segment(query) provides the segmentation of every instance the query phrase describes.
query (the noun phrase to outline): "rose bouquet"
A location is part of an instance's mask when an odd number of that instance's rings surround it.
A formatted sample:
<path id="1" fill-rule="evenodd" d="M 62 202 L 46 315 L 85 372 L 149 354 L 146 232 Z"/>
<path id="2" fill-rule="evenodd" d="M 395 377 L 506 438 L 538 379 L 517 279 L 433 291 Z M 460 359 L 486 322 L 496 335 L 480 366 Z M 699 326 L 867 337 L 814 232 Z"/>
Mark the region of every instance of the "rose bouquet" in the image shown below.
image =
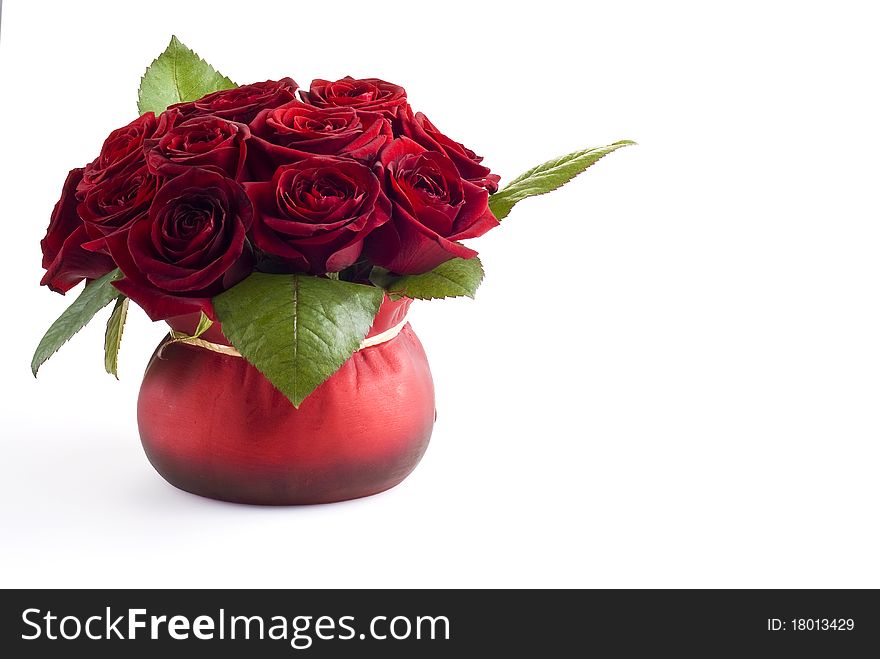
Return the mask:
<path id="1" fill-rule="evenodd" d="M 473 295 L 484 275 L 476 251 L 462 243 L 494 229 L 518 201 L 558 188 L 603 156 L 632 142 L 579 151 L 531 169 L 499 190 L 499 180 L 473 151 L 443 133 L 423 113 L 412 110 L 403 87 L 377 79 L 314 80 L 306 92 L 290 78 L 237 86 L 175 39 L 144 73 L 139 93 L 139 118 L 109 134 L 95 160 L 69 173 L 43 242 L 43 284 L 62 295 L 84 280 L 86 288 L 45 334 L 32 360 L 33 373 L 103 307 L 115 303 L 106 329 L 105 366 L 114 375 L 129 299 L 156 321 L 167 321 L 172 329 L 149 366 L 138 406 L 141 434 L 150 459 L 170 481 L 192 491 L 228 499 L 268 503 L 337 500 L 379 491 L 402 479 L 420 458 L 433 424 L 433 391 L 426 362 L 417 374 L 400 374 L 425 358 L 405 319 L 411 300 Z M 248 454 L 243 463 L 217 467 L 225 451 Z M 391 453 L 365 451 L 390 433 Z M 346 366 L 356 369 L 355 381 L 347 382 Z M 325 481 L 319 492 L 302 482 Z"/>

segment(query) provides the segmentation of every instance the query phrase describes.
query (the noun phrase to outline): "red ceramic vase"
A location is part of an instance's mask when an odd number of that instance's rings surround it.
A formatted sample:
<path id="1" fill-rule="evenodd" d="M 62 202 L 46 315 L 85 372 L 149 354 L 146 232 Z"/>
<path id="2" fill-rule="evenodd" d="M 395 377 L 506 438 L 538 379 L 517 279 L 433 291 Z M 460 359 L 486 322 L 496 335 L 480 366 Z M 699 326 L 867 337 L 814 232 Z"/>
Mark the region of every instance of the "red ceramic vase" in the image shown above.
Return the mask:
<path id="1" fill-rule="evenodd" d="M 138 401 L 138 424 L 143 447 L 151 463 L 170 484 L 194 494 L 239 503 L 281 505 L 325 503 L 368 496 L 398 485 L 415 467 L 427 448 L 435 418 L 434 390 L 428 363 L 420 342 L 408 323 L 394 339 L 358 351 L 332 376 L 318 388 L 297 409 L 245 359 L 186 344 L 170 344 L 155 352 L 146 370 Z M 386 298 L 367 337 L 380 334 L 402 321 L 412 300 L 392 301 Z M 194 316 L 169 320 L 174 329 L 192 334 L 198 319 Z M 229 345 L 217 323 L 202 338 L 215 343 Z"/>

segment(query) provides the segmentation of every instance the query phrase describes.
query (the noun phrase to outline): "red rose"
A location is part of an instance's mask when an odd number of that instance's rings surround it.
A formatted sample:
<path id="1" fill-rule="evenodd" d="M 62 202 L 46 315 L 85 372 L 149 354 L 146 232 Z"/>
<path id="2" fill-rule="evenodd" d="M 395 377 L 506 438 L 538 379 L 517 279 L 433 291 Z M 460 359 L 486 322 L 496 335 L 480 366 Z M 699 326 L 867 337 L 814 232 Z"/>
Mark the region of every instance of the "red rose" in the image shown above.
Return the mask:
<path id="1" fill-rule="evenodd" d="M 360 112 L 348 107 L 335 107 L 319 108 L 299 102 L 292 102 L 282 106 L 261 112 L 250 124 L 254 138 L 251 144 L 249 167 L 253 179 L 265 179 L 271 177 L 277 167 L 316 155 L 344 156 L 371 163 L 382 147 L 392 137 L 390 124 L 380 113 Z"/>
<path id="2" fill-rule="evenodd" d="M 287 260 L 294 269 L 314 273 L 337 272 L 354 263 L 362 252 L 364 240 L 371 231 L 389 220 L 390 204 L 381 189 L 380 182 L 368 167 L 351 159 L 335 157 L 315 157 L 279 167 L 271 181 L 245 184 L 256 210 L 253 234 L 255 245 L 267 253 Z"/>
<path id="3" fill-rule="evenodd" d="M 500 177 L 490 173 L 490 169 L 480 164 L 484 160 L 462 144 L 448 137 L 435 127 L 422 112 L 414 113 L 408 105 L 400 112 L 398 120 L 401 134 L 411 139 L 427 149 L 432 150 L 442 151 L 454 162 L 462 177 L 486 189 L 491 193 L 497 192 Z"/>
<path id="4" fill-rule="evenodd" d="M 281 105 L 295 99 L 295 92 L 299 86 L 290 78 L 283 78 L 278 81 L 268 81 L 250 84 L 231 89 L 214 92 L 194 101 L 176 104 L 168 108 L 178 110 L 187 118 L 199 114 L 209 114 L 231 121 L 249 123 L 259 111 Z"/>
<path id="5" fill-rule="evenodd" d="M 374 78 L 355 79 L 349 76 L 334 82 L 318 79 L 312 81 L 309 92 L 300 90 L 300 94 L 305 102 L 317 107 L 344 106 L 381 113 L 390 119 L 397 115 L 398 110 L 406 104 L 406 93 L 403 87 Z"/>
<path id="6" fill-rule="evenodd" d="M 250 250 L 246 246 L 246 233 L 252 222 L 252 205 L 240 184 L 214 171 L 191 168 L 186 172 L 164 184 L 156 195 L 148 214 L 135 221 L 127 233 L 119 232 L 106 238 L 110 252 L 126 278 L 113 283 L 123 293 L 140 305 L 154 321 L 198 311 L 213 315 L 210 299 L 248 275 L 251 271 Z"/>
<path id="7" fill-rule="evenodd" d="M 90 188 L 76 209 L 85 224 L 86 232 L 94 239 L 99 240 L 112 233 L 127 229 L 132 222 L 145 215 L 162 180 L 149 171 L 146 165 L 133 160 L 132 165 L 108 178 L 104 178 L 100 183 Z M 100 248 L 103 243 L 96 243 L 90 247 Z"/>
<path id="8" fill-rule="evenodd" d="M 380 154 L 380 161 L 386 172 L 389 196 L 393 204 L 393 219 L 372 234 L 367 244 L 366 254 L 374 263 L 399 274 L 418 274 L 426 272 L 454 257 L 473 258 L 477 253 L 455 241 L 479 236 L 499 224 L 488 208 L 488 194 L 486 190 L 462 178 L 452 161 L 444 154 L 428 150 L 403 136 L 391 142 Z"/>
<path id="9" fill-rule="evenodd" d="M 152 112 L 148 112 L 133 121 L 129 124 L 110 133 L 104 142 L 100 153 L 96 159 L 85 167 L 82 179 L 79 184 L 77 191 L 81 199 L 91 188 L 122 171 L 143 161 L 143 145 L 145 140 L 153 135 L 157 128 L 159 122 Z"/>
<path id="10" fill-rule="evenodd" d="M 73 169 L 68 175 L 63 187 L 61 197 L 54 208 L 46 235 L 41 244 L 43 254 L 42 267 L 47 270 L 41 282 L 55 292 L 64 293 L 86 278 L 92 279 L 100 277 L 114 269 L 116 264 L 107 256 L 82 249 L 82 243 L 88 240 L 82 221 L 76 211 L 75 191 L 83 176 L 83 169 Z"/>
<path id="11" fill-rule="evenodd" d="M 247 152 L 246 142 L 250 136 L 250 130 L 245 124 L 229 121 L 209 115 L 193 117 L 168 129 L 160 138 L 146 141 L 146 161 L 150 170 L 155 173 L 167 176 L 179 175 L 192 167 L 215 168 L 234 178 L 238 177 L 243 167 Z"/>

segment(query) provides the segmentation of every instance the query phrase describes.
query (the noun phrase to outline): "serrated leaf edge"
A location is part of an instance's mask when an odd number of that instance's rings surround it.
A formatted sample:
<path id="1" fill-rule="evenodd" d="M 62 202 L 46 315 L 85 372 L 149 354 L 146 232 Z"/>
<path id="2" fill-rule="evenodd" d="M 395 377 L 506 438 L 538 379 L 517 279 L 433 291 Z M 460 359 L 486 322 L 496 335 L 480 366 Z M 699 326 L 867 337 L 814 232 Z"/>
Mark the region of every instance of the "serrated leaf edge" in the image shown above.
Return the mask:
<path id="1" fill-rule="evenodd" d="M 108 374 L 113 375 L 118 381 L 118 356 L 121 345 L 127 314 L 129 303 L 129 299 L 122 295 L 117 297 L 115 306 L 108 319 L 105 334 L 105 369 Z"/>
<path id="2" fill-rule="evenodd" d="M 599 147 L 592 147 L 560 156 L 535 166 L 524 172 L 512 180 L 502 189 L 489 197 L 489 208 L 499 221 L 507 217 L 514 206 L 521 201 L 530 197 L 543 195 L 561 188 L 604 157 L 623 147 L 638 144 L 630 140 L 623 140 Z M 582 158 L 588 161 L 583 167 L 561 182 L 546 188 L 532 185 L 518 189 L 511 189 L 533 177 L 536 183 L 541 180 L 553 175 L 553 169 L 574 163 Z"/>
<path id="3" fill-rule="evenodd" d="M 46 331 L 38 344 L 31 362 L 31 369 L 35 378 L 41 366 L 49 359 L 84 327 L 91 321 L 100 309 L 104 308 L 117 297 L 115 296 L 111 297 L 77 328 L 49 354 L 39 361 L 38 356 L 43 343 L 47 338 L 55 327 L 75 305 L 80 302 L 84 294 L 93 286 L 103 287 L 104 283 L 112 286 L 112 282 L 122 277 L 121 271 L 117 268 L 104 276 L 86 285 L 74 302 L 65 309 Z"/>
<path id="4" fill-rule="evenodd" d="M 237 345 L 239 337 L 232 338 L 227 331 L 226 336 L 242 357 L 262 374 L 295 408 L 299 408 L 302 403 L 316 389 L 334 374 L 348 361 L 357 349 L 364 337 L 369 331 L 369 324 L 364 330 L 362 336 L 350 337 L 349 345 L 345 347 L 346 356 L 331 374 L 327 375 L 309 391 L 304 393 L 300 391 L 301 384 L 297 381 L 298 375 L 295 369 L 292 374 L 292 381 L 290 386 L 286 388 L 290 391 L 290 395 L 274 382 L 269 374 L 249 359 L 247 355 L 252 350 L 244 349 L 242 345 Z M 268 275 L 264 273 L 254 273 L 253 275 L 264 275 L 274 277 L 283 277 L 294 281 L 291 302 L 295 311 L 302 303 L 299 299 L 299 278 L 309 275 Z M 298 316 L 294 311 L 293 318 L 293 361 L 296 362 L 300 353 L 300 321 Z M 371 301 L 373 318 L 377 312 L 382 300 L 382 289 L 349 282 L 339 282 L 348 286 L 361 286 L 376 290 L 376 299 Z M 215 297 L 215 309 L 221 317 L 219 322 L 224 323 L 221 310 L 223 304 L 218 304 Z M 322 315 L 330 322 L 335 325 L 335 321 L 322 311 Z M 224 292 L 221 296 L 229 293 L 234 288 Z"/>
<path id="5" fill-rule="evenodd" d="M 145 70 L 140 79 L 138 91 L 138 101 L 137 105 L 140 116 L 151 110 L 145 110 L 140 106 L 143 102 L 143 84 L 153 66 L 164 56 L 168 54 L 173 57 L 172 62 L 172 68 L 175 94 L 178 98 L 177 103 L 185 101 L 181 96 L 179 85 L 177 81 L 177 62 L 178 58 L 176 54 L 172 56 L 168 53 L 172 48 L 184 51 L 190 53 L 197 58 L 199 62 L 203 64 L 226 81 L 233 87 L 238 87 L 237 83 L 227 76 L 219 71 L 196 52 L 181 41 L 173 34 L 171 40 L 165 50 L 152 60 Z M 168 106 L 162 109 L 163 112 Z M 153 111 L 157 115 L 160 113 Z"/>

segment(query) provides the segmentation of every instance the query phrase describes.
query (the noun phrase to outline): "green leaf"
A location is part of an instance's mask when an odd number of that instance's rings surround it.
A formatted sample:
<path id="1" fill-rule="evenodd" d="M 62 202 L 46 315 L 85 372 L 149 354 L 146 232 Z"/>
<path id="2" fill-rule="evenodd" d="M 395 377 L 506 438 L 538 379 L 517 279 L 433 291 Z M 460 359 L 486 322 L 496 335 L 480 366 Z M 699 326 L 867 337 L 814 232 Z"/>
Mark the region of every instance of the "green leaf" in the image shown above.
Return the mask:
<path id="1" fill-rule="evenodd" d="M 500 220 L 506 217 L 515 204 L 526 198 L 547 193 L 559 188 L 606 155 L 622 147 L 635 144 L 633 141 L 625 140 L 606 146 L 577 151 L 534 167 L 516 178 L 500 191 L 490 196 L 489 206 L 496 218 Z"/>
<path id="2" fill-rule="evenodd" d="M 376 285 L 384 287 L 392 297 L 407 297 L 415 299 L 438 299 L 465 296 L 473 298 L 484 277 L 484 272 L 480 261 L 477 257 L 470 259 L 456 258 L 446 262 L 426 273 L 418 275 L 410 275 L 394 278 L 386 271 L 375 269 L 371 279 Z"/>
<path id="3" fill-rule="evenodd" d="M 304 275 L 254 273 L 231 289 L 214 298 L 213 304 L 224 333 L 236 349 L 297 407 L 316 388 L 340 368 L 359 346 L 369 329 L 383 299 L 381 288 Z"/>
<path id="4" fill-rule="evenodd" d="M 32 373 L 36 376 L 40 366 L 92 319 L 97 312 L 119 296 L 116 288 L 112 286 L 112 282 L 121 277 L 121 272 L 117 269 L 88 284 L 73 303 L 61 315 L 52 325 L 43 337 L 36 350 L 31 363 Z"/>
<path id="5" fill-rule="evenodd" d="M 173 340 L 177 340 L 194 339 L 198 338 L 202 335 L 213 325 L 213 321 L 204 314 L 204 312 L 200 312 L 200 316 L 199 321 L 192 335 L 172 329 L 171 328 L 170 335 Z"/>
<path id="6" fill-rule="evenodd" d="M 238 86 L 232 81 L 218 72 L 172 35 L 169 45 L 150 65 L 142 78 L 138 94 L 138 109 L 141 114 L 151 111 L 158 115 L 170 105 L 176 103 L 196 100 L 209 93 Z"/>
<path id="7" fill-rule="evenodd" d="M 107 373 L 112 375 L 118 379 L 118 356 L 128 309 L 129 301 L 127 297 L 120 295 L 116 298 L 116 303 L 107 324 L 105 335 L 105 369 Z"/>
<path id="8" fill-rule="evenodd" d="M 213 325 L 213 321 L 206 315 L 202 311 L 200 317 L 200 318 L 194 333 L 193 338 L 198 338 L 208 330 Z"/>

